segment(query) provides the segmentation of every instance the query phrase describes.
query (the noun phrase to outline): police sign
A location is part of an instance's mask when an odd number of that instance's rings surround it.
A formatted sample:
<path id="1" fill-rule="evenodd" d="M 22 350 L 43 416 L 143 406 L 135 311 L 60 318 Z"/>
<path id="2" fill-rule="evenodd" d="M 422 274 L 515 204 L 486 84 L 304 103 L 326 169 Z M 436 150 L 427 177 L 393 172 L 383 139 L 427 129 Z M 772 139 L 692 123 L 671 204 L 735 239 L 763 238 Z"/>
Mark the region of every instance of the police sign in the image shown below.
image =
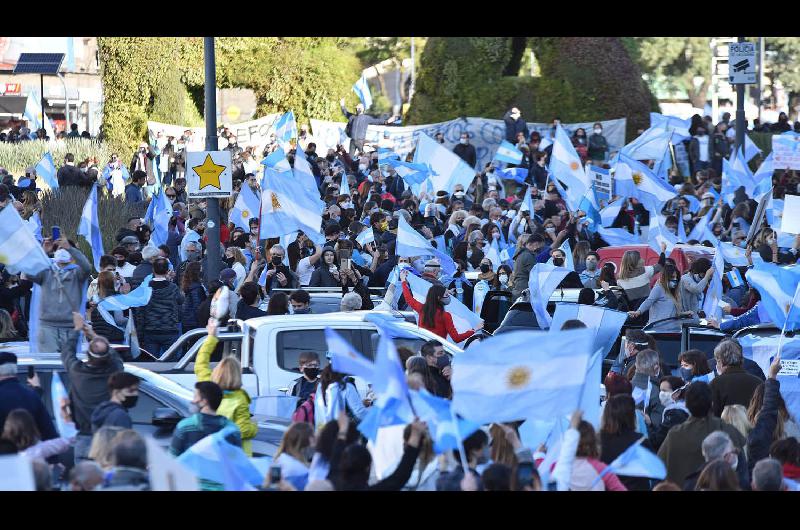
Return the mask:
<path id="1" fill-rule="evenodd" d="M 749 42 L 738 42 L 729 44 L 728 68 L 729 80 L 731 84 L 753 84 L 757 82 L 756 71 L 756 49 L 754 44 Z"/>

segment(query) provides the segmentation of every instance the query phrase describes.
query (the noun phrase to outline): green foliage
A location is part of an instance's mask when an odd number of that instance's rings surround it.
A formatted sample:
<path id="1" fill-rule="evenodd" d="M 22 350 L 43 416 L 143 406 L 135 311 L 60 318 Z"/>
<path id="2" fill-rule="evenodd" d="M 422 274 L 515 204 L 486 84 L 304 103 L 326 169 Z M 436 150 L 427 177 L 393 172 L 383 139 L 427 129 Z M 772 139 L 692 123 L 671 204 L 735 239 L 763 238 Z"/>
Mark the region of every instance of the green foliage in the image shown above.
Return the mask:
<path id="1" fill-rule="evenodd" d="M 639 69 L 631 60 L 622 42 L 617 38 L 532 38 L 530 43 L 541 71 L 541 77 L 503 77 L 502 73 L 511 58 L 511 39 L 500 37 L 442 38 L 430 37 L 421 58 L 416 90 L 408 117 L 410 123 L 428 123 L 448 120 L 461 116 L 475 116 L 499 118 L 512 106 L 518 106 L 527 121 L 546 122 L 557 116 L 568 122 L 627 117 L 629 137 L 640 127 L 646 127 L 649 122 L 649 111 L 658 109 L 643 80 Z"/>
<path id="2" fill-rule="evenodd" d="M 638 63 L 644 72 L 662 80 L 668 88 L 681 90 L 686 92 L 693 106 L 702 108 L 705 104 L 710 83 L 709 73 L 711 57 L 710 39 L 706 37 L 637 37 L 628 40 L 628 49 L 634 51 L 630 54 Z M 703 82 L 696 86 L 694 77 L 703 77 Z"/>
<path id="3" fill-rule="evenodd" d="M 765 71 L 772 81 L 779 80 L 787 91 L 800 91 L 800 71 L 797 66 L 800 61 L 800 40 L 796 37 L 765 37 L 765 60 L 766 66 Z M 753 42 L 757 39 L 751 38 L 750 41 Z"/>
<path id="4" fill-rule="evenodd" d="M 78 244 L 81 251 L 91 260 L 91 254 L 90 245 L 81 237 L 77 238 L 77 230 L 82 212 L 89 190 L 75 185 L 54 190 L 47 190 L 43 192 L 41 217 L 44 235 L 48 235 L 50 226 L 59 226 L 67 237 Z M 118 244 L 114 238 L 118 230 L 125 225 L 130 217 L 143 216 L 146 210 L 146 205 L 142 203 L 135 204 L 127 203 L 123 197 L 113 197 L 98 189 L 98 218 L 103 239 L 104 252 L 108 253 Z"/>
<path id="5" fill-rule="evenodd" d="M 24 174 L 26 168 L 37 164 L 46 152 L 50 150 L 57 170 L 63 165 L 64 156 L 68 153 L 73 153 L 77 163 L 91 157 L 96 157 L 101 165 L 108 162 L 112 151 L 108 145 L 94 140 L 82 139 L 66 139 L 63 143 L 54 141 L 46 142 L 42 140 L 28 141 L 17 143 L 0 143 L 0 166 L 6 169 L 10 174 L 18 176 Z M 41 177 L 37 182 L 42 187 L 46 187 Z"/>

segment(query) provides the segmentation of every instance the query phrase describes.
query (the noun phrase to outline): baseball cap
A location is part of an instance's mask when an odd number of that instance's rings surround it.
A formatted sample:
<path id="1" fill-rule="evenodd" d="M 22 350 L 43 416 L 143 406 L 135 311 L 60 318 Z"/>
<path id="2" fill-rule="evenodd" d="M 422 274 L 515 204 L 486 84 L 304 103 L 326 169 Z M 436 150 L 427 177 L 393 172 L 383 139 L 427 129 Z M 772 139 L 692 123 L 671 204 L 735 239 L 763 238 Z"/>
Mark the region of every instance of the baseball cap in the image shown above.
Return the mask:
<path id="1" fill-rule="evenodd" d="M 231 268 L 225 268 L 220 272 L 219 279 L 220 282 L 227 283 L 232 280 L 236 279 L 236 272 Z"/>
<path id="2" fill-rule="evenodd" d="M 120 241 L 121 245 L 135 244 L 139 244 L 139 239 L 135 236 L 126 236 Z"/>

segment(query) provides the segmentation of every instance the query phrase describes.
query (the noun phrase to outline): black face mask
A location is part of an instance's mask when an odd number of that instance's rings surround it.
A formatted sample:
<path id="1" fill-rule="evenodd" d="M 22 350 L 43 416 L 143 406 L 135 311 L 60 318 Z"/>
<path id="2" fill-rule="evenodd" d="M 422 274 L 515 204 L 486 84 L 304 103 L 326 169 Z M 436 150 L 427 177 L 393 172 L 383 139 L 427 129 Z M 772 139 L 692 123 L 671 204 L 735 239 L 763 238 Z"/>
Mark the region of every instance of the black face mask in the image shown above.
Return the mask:
<path id="1" fill-rule="evenodd" d="M 553 264 L 558 267 L 562 267 L 564 264 L 564 258 L 558 257 L 557 258 L 553 258 Z"/>
<path id="2" fill-rule="evenodd" d="M 231 258 L 226 258 L 222 260 L 229 266 L 232 266 L 234 262 L 235 261 L 233 257 L 229 257 Z"/>
<path id="3" fill-rule="evenodd" d="M 327 155 L 329 156 L 326 156 L 326 160 L 327 160 L 332 163 L 335 159 L 335 156 L 331 155 Z"/>
<path id="4" fill-rule="evenodd" d="M 303 374 L 309 379 L 315 379 L 319 376 L 320 369 L 316 367 L 307 367 L 303 369 Z"/>
<path id="5" fill-rule="evenodd" d="M 117 262 L 119 267 L 123 267 L 125 265 L 126 261 L 127 260 L 121 259 L 120 258 Z"/>
<path id="6" fill-rule="evenodd" d="M 138 401 L 138 395 L 133 395 L 131 396 L 127 396 L 122 400 L 121 405 L 126 409 L 130 409 L 134 407 Z"/>
<path id="7" fill-rule="evenodd" d="M 276 266 L 278 266 L 282 264 L 282 257 L 278 256 L 273 256 L 271 259 L 271 263 Z"/>
<path id="8" fill-rule="evenodd" d="M 491 267 L 487 264 L 481 264 L 480 267 L 481 272 L 484 273 L 484 274 L 489 272 L 490 268 Z"/>

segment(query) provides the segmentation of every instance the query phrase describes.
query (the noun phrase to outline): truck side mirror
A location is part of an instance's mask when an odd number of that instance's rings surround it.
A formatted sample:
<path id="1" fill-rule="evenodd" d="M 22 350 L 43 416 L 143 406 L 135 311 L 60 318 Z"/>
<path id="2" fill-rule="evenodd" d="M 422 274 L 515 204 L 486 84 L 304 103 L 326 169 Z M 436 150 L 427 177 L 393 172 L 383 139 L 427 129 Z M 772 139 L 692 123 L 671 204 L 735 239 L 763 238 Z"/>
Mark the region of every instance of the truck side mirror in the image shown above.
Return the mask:
<path id="1" fill-rule="evenodd" d="M 156 408 L 153 413 L 152 421 L 151 424 L 158 427 L 173 428 L 183 419 L 179 412 L 171 408 L 163 407 L 165 408 Z"/>

